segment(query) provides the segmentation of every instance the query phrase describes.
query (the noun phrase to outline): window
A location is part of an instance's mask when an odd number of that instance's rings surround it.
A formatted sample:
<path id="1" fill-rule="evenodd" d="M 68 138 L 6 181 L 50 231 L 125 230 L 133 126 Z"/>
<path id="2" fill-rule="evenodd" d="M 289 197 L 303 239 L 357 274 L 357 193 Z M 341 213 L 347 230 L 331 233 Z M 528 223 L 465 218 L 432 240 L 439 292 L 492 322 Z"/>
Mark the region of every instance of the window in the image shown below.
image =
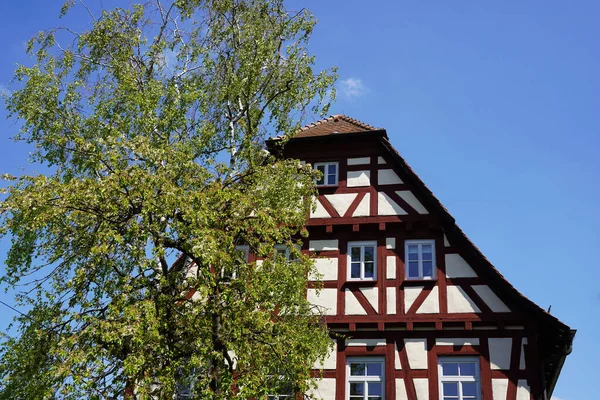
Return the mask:
<path id="1" fill-rule="evenodd" d="M 236 267 L 233 265 L 231 270 L 224 268 L 221 271 L 221 276 L 225 282 L 229 281 L 236 278 L 237 274 Z M 249 245 L 239 245 L 235 247 L 235 250 L 239 252 L 243 260 L 247 263 L 249 259 Z"/>
<path id="2" fill-rule="evenodd" d="M 284 245 L 280 244 L 275 245 L 277 256 L 281 256 L 284 257 L 288 262 L 290 259 L 290 251 L 288 247 Z"/>
<path id="3" fill-rule="evenodd" d="M 376 266 L 376 242 L 350 242 L 348 250 L 348 258 L 349 271 L 348 275 L 350 280 L 376 280 Z"/>
<path id="4" fill-rule="evenodd" d="M 438 361 L 438 366 L 440 381 L 440 392 L 442 400 L 480 400 L 480 395 L 479 360 L 475 357 L 440 357 Z"/>
<path id="5" fill-rule="evenodd" d="M 385 383 L 384 376 L 384 358 L 372 358 L 347 358 L 347 369 L 346 373 L 347 379 L 347 384 L 346 391 L 348 400 L 383 400 L 385 395 L 384 390 Z"/>
<path id="6" fill-rule="evenodd" d="M 406 275 L 407 279 L 434 279 L 436 267 L 435 264 L 435 244 L 433 240 L 410 240 L 405 242 L 405 253 Z"/>
<path id="7" fill-rule="evenodd" d="M 338 170 L 339 170 L 337 162 L 326 162 L 322 163 L 315 163 L 314 168 L 321 172 L 323 176 L 315 183 L 319 186 L 333 186 L 338 184 Z"/>

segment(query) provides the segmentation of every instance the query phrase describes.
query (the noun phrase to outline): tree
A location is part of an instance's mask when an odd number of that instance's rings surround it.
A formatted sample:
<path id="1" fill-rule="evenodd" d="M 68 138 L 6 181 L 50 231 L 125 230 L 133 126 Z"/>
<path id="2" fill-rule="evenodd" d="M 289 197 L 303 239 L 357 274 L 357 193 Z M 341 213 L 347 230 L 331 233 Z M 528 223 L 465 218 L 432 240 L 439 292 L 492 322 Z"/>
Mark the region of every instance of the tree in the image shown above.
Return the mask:
<path id="1" fill-rule="evenodd" d="M 314 171 L 296 161 L 276 159 L 265 150 L 264 139 L 269 133 L 295 132 L 306 113 L 326 113 L 336 70 L 313 73 L 314 59 L 306 49 L 316 19 L 305 9 L 291 14 L 280 0 L 153 0 L 142 5 L 105 11 L 96 16 L 90 11 L 91 29 L 79 33 L 67 28 L 42 32 L 28 44 L 33 66 L 19 66 L 14 77 L 19 87 L 6 101 L 10 113 L 23 123 L 17 138 L 35 146 L 31 161 L 48 166 L 48 174 L 11 177 L 1 207 L 1 234 L 12 239 L 2 283 L 8 288 L 23 288 L 16 300 L 26 313 L 16 318 L 17 336 L 3 338 L 0 349 L 0 399 L 62 399 L 131 397 L 169 399 L 193 384 L 196 399 L 263 398 L 287 385 L 300 393 L 309 389 L 309 368 L 326 354 L 330 342 L 320 316 L 305 300 L 305 290 L 312 263 L 297 248 L 314 192 Z M 265 259 L 262 264 L 245 262 L 241 244 Z M 294 261 L 288 261 L 273 250 L 276 243 L 286 243 Z M 70 13 L 75 1 L 67 1 L 61 14 Z"/>

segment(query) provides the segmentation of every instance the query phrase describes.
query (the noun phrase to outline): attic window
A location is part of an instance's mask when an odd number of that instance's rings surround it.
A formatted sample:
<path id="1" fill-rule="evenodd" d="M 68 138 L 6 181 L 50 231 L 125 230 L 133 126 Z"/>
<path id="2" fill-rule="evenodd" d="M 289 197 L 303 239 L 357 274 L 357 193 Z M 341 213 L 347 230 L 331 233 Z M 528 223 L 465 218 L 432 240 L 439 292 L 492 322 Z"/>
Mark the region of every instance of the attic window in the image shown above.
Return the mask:
<path id="1" fill-rule="evenodd" d="M 407 240 L 405 243 L 405 253 L 406 279 L 413 280 L 420 280 L 418 279 L 428 280 L 435 279 L 435 272 L 436 268 L 435 261 L 435 242 L 432 240 Z"/>
<path id="2" fill-rule="evenodd" d="M 316 183 L 317 186 L 336 186 L 338 183 L 338 173 L 339 169 L 338 162 L 323 162 L 319 163 L 315 163 L 314 168 L 321 172 L 322 176 Z"/>

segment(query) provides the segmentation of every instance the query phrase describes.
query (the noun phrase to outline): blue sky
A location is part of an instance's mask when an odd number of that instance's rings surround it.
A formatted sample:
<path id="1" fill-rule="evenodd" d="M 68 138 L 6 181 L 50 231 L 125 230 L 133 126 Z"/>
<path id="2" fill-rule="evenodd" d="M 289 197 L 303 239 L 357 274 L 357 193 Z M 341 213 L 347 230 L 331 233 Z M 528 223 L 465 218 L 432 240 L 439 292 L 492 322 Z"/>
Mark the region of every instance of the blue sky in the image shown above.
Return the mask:
<path id="1" fill-rule="evenodd" d="M 320 20 L 310 45 L 320 67 L 339 66 L 338 99 L 332 110 L 386 129 L 393 144 L 448 209 L 466 233 L 512 284 L 543 308 L 552 305 L 552 314 L 577 330 L 573 355 L 569 356 L 554 394 L 561 400 L 594 400 L 600 350 L 597 337 L 600 330 L 600 288 L 593 272 L 599 267 L 600 231 L 600 156 L 600 24 L 600 3 L 591 1 L 563 2 L 529 1 L 479 2 L 471 1 L 292 1 L 290 8 L 309 7 Z M 31 0 L 24 2 L 4 2 L 0 16 L 0 91 L 8 89 L 16 62 L 28 62 L 24 54 L 25 41 L 40 29 L 56 26 L 61 0 Z M 16 131 L 15 121 L 5 121 L 6 112 L 0 107 L 0 173 L 17 173 L 27 166 L 27 147 L 8 140 Z M 0 308 L 0 326 L 4 326 L 12 315 L 9 309 Z M 6 252 L 7 241 L 0 243 L 0 256 Z"/>

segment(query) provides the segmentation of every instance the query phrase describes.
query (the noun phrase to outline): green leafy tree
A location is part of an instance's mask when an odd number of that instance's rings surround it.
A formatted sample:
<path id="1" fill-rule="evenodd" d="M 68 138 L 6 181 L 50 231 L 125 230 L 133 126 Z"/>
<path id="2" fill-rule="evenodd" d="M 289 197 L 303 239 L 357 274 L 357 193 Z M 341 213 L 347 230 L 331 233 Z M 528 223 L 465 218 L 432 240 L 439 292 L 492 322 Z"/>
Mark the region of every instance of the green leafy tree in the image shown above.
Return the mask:
<path id="1" fill-rule="evenodd" d="M 88 31 L 76 32 L 66 28 L 42 32 L 29 45 L 33 66 L 19 66 L 15 76 L 17 89 L 6 101 L 9 112 L 23 123 L 17 138 L 34 146 L 31 161 L 47 166 L 49 173 L 10 177 L 1 207 L 0 234 L 12 240 L 1 282 L 10 290 L 19 286 L 18 305 L 28 311 L 15 319 L 15 336 L 5 336 L 0 345 L 0 399 L 98 399 L 122 397 L 171 399 L 189 391 L 198 399 L 262 398 L 287 386 L 300 393 L 309 390 L 311 365 L 325 356 L 330 342 L 320 316 L 304 299 L 308 275 L 314 266 L 297 248 L 314 191 L 314 172 L 296 161 L 276 159 L 265 150 L 264 140 L 272 132 L 295 132 L 305 115 L 326 113 L 336 71 L 314 72 L 314 58 L 306 49 L 315 20 L 307 10 L 291 13 L 280 0 L 154 0 L 148 3 L 92 14 Z M 239 246 L 244 244 L 265 261 L 247 263 Z M 273 250 L 278 243 L 286 243 L 294 261 L 288 261 Z M 72 12 L 73 1 L 66 2 L 62 14 Z"/>

